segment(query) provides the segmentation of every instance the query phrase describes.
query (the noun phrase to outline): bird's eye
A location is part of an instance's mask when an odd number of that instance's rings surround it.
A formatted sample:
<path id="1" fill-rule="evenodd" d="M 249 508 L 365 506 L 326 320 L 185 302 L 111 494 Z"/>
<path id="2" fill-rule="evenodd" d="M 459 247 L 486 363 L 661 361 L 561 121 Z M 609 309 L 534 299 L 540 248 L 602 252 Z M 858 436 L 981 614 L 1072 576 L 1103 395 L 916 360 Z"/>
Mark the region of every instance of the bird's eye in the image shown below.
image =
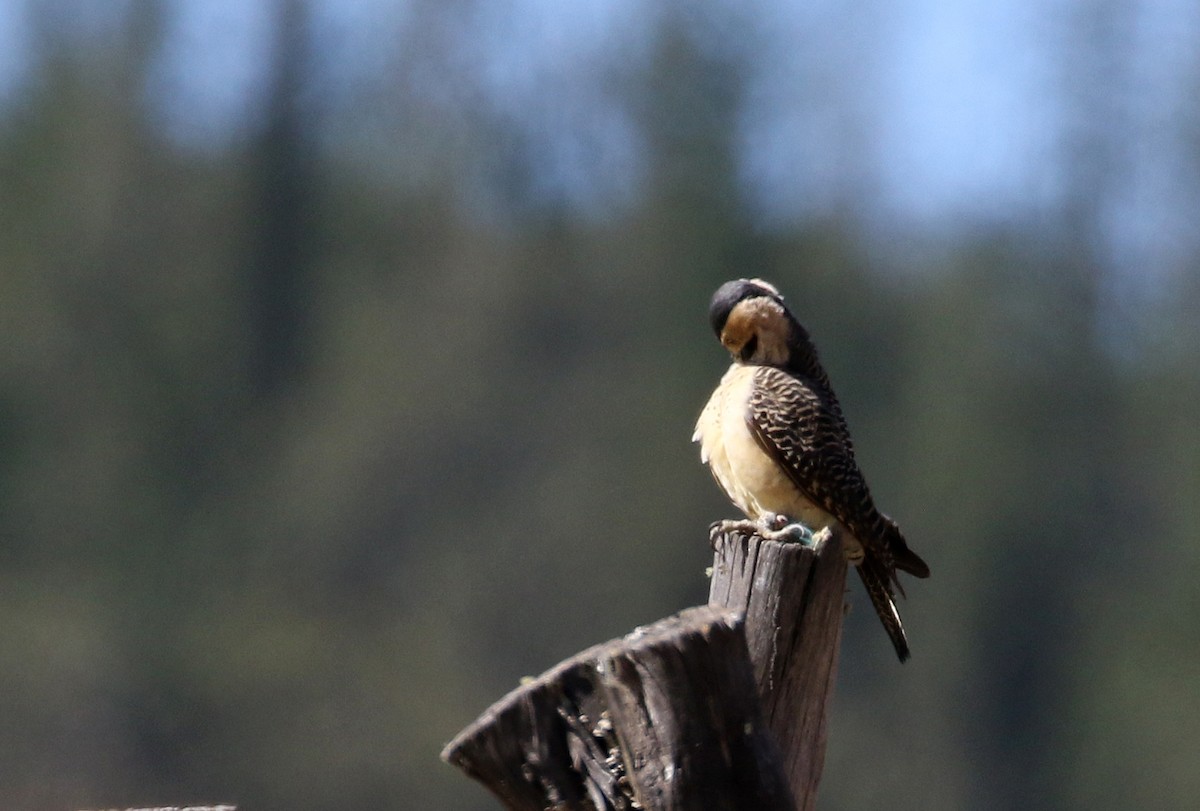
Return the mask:
<path id="1" fill-rule="evenodd" d="M 749 340 L 744 344 L 739 355 L 743 361 L 749 360 L 756 352 L 758 344 L 758 337 L 756 334 L 751 336 Z"/>

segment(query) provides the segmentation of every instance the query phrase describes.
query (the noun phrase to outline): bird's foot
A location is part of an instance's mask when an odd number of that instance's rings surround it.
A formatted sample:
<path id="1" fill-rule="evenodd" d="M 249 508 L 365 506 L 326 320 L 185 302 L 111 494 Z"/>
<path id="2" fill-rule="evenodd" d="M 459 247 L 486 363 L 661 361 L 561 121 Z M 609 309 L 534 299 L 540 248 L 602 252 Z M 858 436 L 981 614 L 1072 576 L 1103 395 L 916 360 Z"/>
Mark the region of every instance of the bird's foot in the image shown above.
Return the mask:
<path id="1" fill-rule="evenodd" d="M 760 527 L 758 523 L 747 519 L 721 519 L 710 525 L 710 545 L 715 552 L 717 545 L 717 538 L 723 535 L 734 534 L 754 535 L 760 533 Z"/>
<path id="2" fill-rule="evenodd" d="M 827 529 L 816 535 L 802 523 L 792 522 L 786 515 L 769 513 L 758 520 L 742 519 L 729 519 L 718 521 L 710 526 L 710 543 L 715 550 L 716 538 L 720 535 L 734 533 L 756 535 L 762 539 L 786 543 L 796 543 L 809 548 L 818 549 L 828 537 Z"/>
<path id="3" fill-rule="evenodd" d="M 763 539 L 785 543 L 796 543 L 806 547 L 812 547 L 814 543 L 812 530 L 798 522 L 792 522 L 787 516 L 780 514 L 769 514 L 760 521 L 760 528 L 758 533 Z"/>

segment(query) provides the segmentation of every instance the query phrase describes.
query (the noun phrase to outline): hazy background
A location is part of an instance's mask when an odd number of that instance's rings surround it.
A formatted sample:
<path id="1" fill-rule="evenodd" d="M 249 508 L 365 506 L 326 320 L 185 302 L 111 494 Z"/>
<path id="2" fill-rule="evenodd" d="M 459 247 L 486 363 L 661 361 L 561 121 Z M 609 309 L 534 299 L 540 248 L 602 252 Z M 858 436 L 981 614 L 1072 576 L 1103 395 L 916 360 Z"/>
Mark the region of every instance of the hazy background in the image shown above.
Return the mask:
<path id="1" fill-rule="evenodd" d="M 902 606 L 915 655 L 901 667 L 854 581 L 821 805 L 822 809 L 1193 809 L 1200 787 L 1200 6 L 1192 0 L 882 2 L 455 0 L 395 2 L 0 0 L 0 808 L 49 809 L 226 802 L 256 809 L 497 809 L 484 791 L 436 758 L 443 743 L 513 685 L 581 649 L 706 599 L 707 524 L 731 513 L 689 442 L 693 421 L 727 362 L 707 323 L 708 296 L 726 278 L 758 274 L 777 283 L 818 341 L 876 495 L 934 570 Z"/>

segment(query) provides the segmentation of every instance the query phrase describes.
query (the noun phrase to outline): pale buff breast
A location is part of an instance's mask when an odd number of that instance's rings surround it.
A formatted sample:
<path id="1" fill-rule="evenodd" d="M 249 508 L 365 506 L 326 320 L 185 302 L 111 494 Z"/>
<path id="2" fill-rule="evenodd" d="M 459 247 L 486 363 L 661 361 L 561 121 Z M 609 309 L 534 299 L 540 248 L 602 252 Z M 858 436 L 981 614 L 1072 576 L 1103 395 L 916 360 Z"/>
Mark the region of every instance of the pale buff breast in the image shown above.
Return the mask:
<path id="1" fill-rule="evenodd" d="M 784 472 L 759 446 L 752 434 L 746 419 L 748 402 L 753 384 L 756 367 L 735 364 L 727 371 L 700 415 L 693 439 L 701 444 L 701 460 L 706 463 L 732 502 L 750 518 L 758 519 L 765 513 L 778 513 L 800 521 L 814 530 L 832 524 L 834 519 L 803 496 Z"/>

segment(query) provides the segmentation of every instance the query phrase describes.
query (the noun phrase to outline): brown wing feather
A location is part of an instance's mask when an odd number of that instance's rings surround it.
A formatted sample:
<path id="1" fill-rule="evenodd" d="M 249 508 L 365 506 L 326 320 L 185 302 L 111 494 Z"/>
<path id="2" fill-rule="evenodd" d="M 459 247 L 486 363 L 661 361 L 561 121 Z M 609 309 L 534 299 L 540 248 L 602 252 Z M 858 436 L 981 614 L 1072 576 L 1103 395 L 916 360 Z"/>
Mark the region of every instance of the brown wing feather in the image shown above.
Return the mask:
<path id="1" fill-rule="evenodd" d="M 831 391 L 813 385 L 782 370 L 764 366 L 757 371 L 748 407 L 747 421 L 759 445 L 781 467 L 804 496 L 840 521 L 862 545 L 865 557 L 858 568 L 866 590 L 902 661 L 908 658 L 908 647 L 895 603 L 894 584 L 897 588 L 896 565 L 921 577 L 929 574 L 924 562 L 909 550 L 896 524 L 877 510 L 854 457 L 853 448 L 840 407 Z"/>
<path id="2" fill-rule="evenodd" d="M 747 420 L 756 439 L 806 497 L 839 520 L 862 542 L 870 543 L 878 514 L 854 457 L 853 448 L 840 408 L 834 396 L 782 370 L 771 367 L 761 367 L 756 372 L 748 407 Z"/>

